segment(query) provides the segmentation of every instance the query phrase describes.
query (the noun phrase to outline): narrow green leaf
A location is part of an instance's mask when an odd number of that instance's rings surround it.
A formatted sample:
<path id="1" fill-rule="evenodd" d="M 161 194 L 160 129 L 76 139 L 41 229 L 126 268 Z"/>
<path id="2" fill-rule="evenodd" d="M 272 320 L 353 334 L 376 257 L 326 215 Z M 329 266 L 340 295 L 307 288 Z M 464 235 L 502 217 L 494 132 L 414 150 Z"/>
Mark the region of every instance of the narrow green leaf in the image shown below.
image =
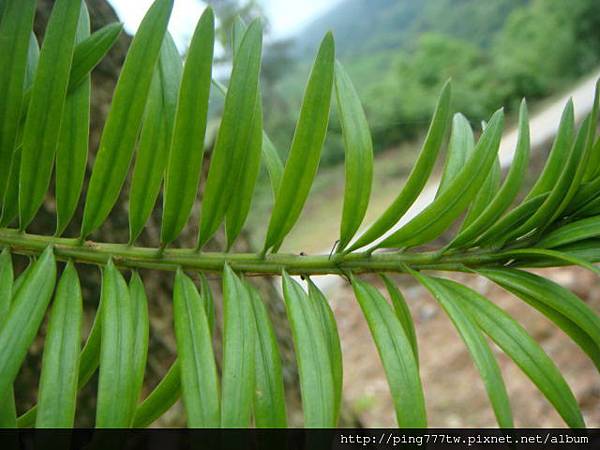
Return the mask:
<path id="1" fill-rule="evenodd" d="M 214 335 L 216 323 L 215 316 L 216 315 L 214 298 L 207 278 L 202 272 L 200 275 L 200 294 L 205 311 L 211 335 Z"/>
<path id="2" fill-rule="evenodd" d="M 512 230 L 525 222 L 528 218 L 532 216 L 535 212 L 544 202 L 548 197 L 550 193 L 546 192 L 523 202 L 498 220 L 479 237 L 475 242 L 477 245 L 492 245 L 496 247 L 501 247 L 504 243 L 506 235 Z"/>
<path id="3" fill-rule="evenodd" d="M 265 163 L 270 180 L 274 199 L 276 198 L 283 175 L 284 169 L 283 163 L 277 150 L 267 134 L 263 130 L 262 153 L 262 158 Z"/>
<path id="4" fill-rule="evenodd" d="M 352 284 L 354 292 L 369 326 L 379 353 L 387 378 L 395 408 L 398 427 L 420 428 L 427 426 L 425 402 L 416 358 L 409 340 L 399 320 L 390 306 L 376 288 L 353 277 Z"/>
<path id="5" fill-rule="evenodd" d="M 418 158 L 409 175 L 405 185 L 399 194 L 377 221 L 368 228 L 345 252 L 350 252 L 369 244 L 381 236 L 399 221 L 420 194 L 431 174 L 445 135 L 450 116 L 451 86 L 449 81 L 443 86 L 429 129 Z"/>
<path id="6" fill-rule="evenodd" d="M 73 56 L 73 61 L 70 73 L 68 91 L 72 92 L 76 90 L 82 82 L 84 82 L 92 71 L 99 63 L 117 41 L 123 28 L 123 24 L 119 23 L 110 23 L 96 31 L 78 43 L 75 48 Z"/>
<path id="7" fill-rule="evenodd" d="M 437 197 L 447 189 L 449 185 L 459 173 L 468 157 L 472 153 L 475 144 L 474 141 L 473 131 L 467 118 L 460 113 L 456 113 L 453 117 L 452 122 L 452 128 L 444 168 L 436 196 Z"/>
<path id="8" fill-rule="evenodd" d="M 598 124 L 598 117 L 600 113 L 600 80 L 597 80 L 595 87 L 594 101 L 591 114 L 591 126 L 589 127 L 586 139 L 586 155 L 587 153 L 586 164 L 580 169 L 583 173 L 582 181 L 588 181 L 593 179 L 597 176 L 600 169 L 600 152 L 596 151 L 594 144 L 595 140 L 596 131 Z M 597 149 L 600 150 L 600 146 L 599 145 Z"/>
<path id="9" fill-rule="evenodd" d="M 0 331 L 1 331 L 8 316 L 10 311 L 13 286 L 13 272 L 12 259 L 9 251 L 6 247 L 0 255 Z M 13 390 L 11 386 L 5 394 L 0 399 L 0 428 L 12 428 L 16 427 L 16 410 Z"/>
<path id="10" fill-rule="evenodd" d="M 246 283 L 250 295 L 256 327 L 256 343 L 254 405 L 254 417 L 256 428 L 287 428 L 285 395 L 280 354 L 274 330 L 266 308 L 261 299 L 258 291 L 250 283 Z"/>
<path id="11" fill-rule="evenodd" d="M 567 162 L 575 134 L 574 109 L 572 99 L 569 99 L 562 113 L 556 137 L 543 170 L 536 182 L 525 198 L 524 202 L 546 192 L 550 192 L 558 180 L 566 162 Z"/>
<path id="12" fill-rule="evenodd" d="M 302 287 L 285 272 L 283 272 L 283 290 L 288 320 L 291 328 L 299 373 L 304 419 L 304 427 L 309 428 L 334 427 L 336 422 L 335 400 L 336 394 L 328 345 L 315 309 Z"/>
<path id="13" fill-rule="evenodd" d="M 0 67 L 0 201 L 3 201 L 9 178 L 9 172 L 17 139 L 17 135 L 20 124 L 29 48 L 36 2 L 35 0 L 5 0 L 4 12 L 0 19 L 0 53 L 2 57 L 2 63 Z"/>
<path id="14" fill-rule="evenodd" d="M 530 148 L 529 125 L 527 109 L 524 99 L 521 104 L 519 116 L 519 133 L 515 153 L 511 167 L 501 188 L 484 209 L 468 226 L 464 227 L 448 246 L 448 248 L 460 247 L 470 243 L 496 222 L 512 203 L 517 195 L 524 179 L 527 170 Z"/>
<path id="15" fill-rule="evenodd" d="M 187 415 L 187 422 L 189 427 L 218 427 L 220 422 L 219 417 L 219 390 L 217 372 L 209 326 L 200 296 L 191 279 L 178 269 L 175 280 L 174 293 L 174 312 L 175 330 L 180 366 L 182 396 Z"/>
<path id="16" fill-rule="evenodd" d="M 129 293 L 132 304 L 133 322 L 133 352 L 131 356 L 133 366 L 134 378 L 135 378 L 132 390 L 133 403 L 137 405 L 143 384 L 147 359 L 149 335 L 148 301 L 145 291 L 143 282 L 137 271 L 134 271 L 129 283 Z"/>
<path id="17" fill-rule="evenodd" d="M 20 229 L 24 230 L 33 219 L 43 201 L 49 185 L 60 132 L 75 42 L 78 21 L 81 10 L 82 0 L 57 0 L 54 4 L 45 33 L 40 53 L 37 71 L 33 82 L 27 115 L 24 126 L 21 162 L 19 180 L 19 207 Z"/>
<path id="18" fill-rule="evenodd" d="M 225 265 L 223 275 L 223 347 L 222 380 L 221 413 L 221 427 L 230 428 L 243 428 L 249 425 L 254 395 L 255 355 L 256 337 L 252 305 L 252 301 L 247 288 L 227 264 Z"/>
<path id="19" fill-rule="evenodd" d="M 44 347 L 41 374 L 39 384 L 36 428 L 71 428 L 74 424 L 77 392 L 82 315 L 83 311 L 81 289 L 76 269 L 72 262 L 69 261 L 57 285 L 55 297 L 51 311 Z"/>
<path id="20" fill-rule="evenodd" d="M 353 237 L 363 220 L 369 201 L 371 191 L 373 171 L 373 154 L 372 141 L 368 123 L 359 97 L 349 76 L 339 61 L 336 61 L 335 70 L 335 89 L 337 110 L 341 125 L 345 152 L 345 185 L 343 209 L 340 227 L 340 237 L 338 245 L 338 250 L 343 250 Z"/>
<path id="21" fill-rule="evenodd" d="M 256 108 L 262 47 L 262 27 L 258 18 L 249 27 L 235 56 L 222 117 L 213 152 L 203 197 L 198 244 L 199 249 L 212 237 L 227 213 L 233 195 L 251 198 L 255 181 L 258 174 L 261 141 L 258 131 L 262 129 L 262 117 L 255 115 L 262 112 L 262 108 Z M 243 222 L 245 216 L 230 216 L 232 229 L 241 229 L 241 223 L 236 223 L 235 220 Z M 239 180 L 247 175 L 249 179 L 245 184 Z M 231 227 L 228 236 L 228 241 L 231 245 Z M 237 188 L 248 189 L 243 191 Z M 260 128 L 255 127 L 260 123 Z"/>
<path id="22" fill-rule="evenodd" d="M 173 4 L 173 0 L 156 0 L 143 19 L 129 49 L 114 92 L 112 104 L 105 123 L 88 188 L 81 232 L 81 237 L 85 238 L 102 224 L 114 206 L 126 177 L 143 117 L 147 97 L 150 89 L 150 85 Z"/>
<path id="23" fill-rule="evenodd" d="M 155 205 L 160 189 L 168 159 L 182 69 L 182 61 L 172 37 L 167 32 L 163 41 L 158 62 L 155 69 L 148 98 L 133 171 L 129 199 L 129 214 L 130 242 L 134 242 L 141 232 Z"/>
<path id="24" fill-rule="evenodd" d="M 270 219 L 264 247 L 265 252 L 274 247 L 278 247 L 297 221 L 308 195 L 317 170 L 328 124 L 333 78 L 335 53 L 333 36 L 329 32 L 323 40 L 320 47 L 307 84 L 301 109 L 288 158 Z"/>
<path id="25" fill-rule="evenodd" d="M 103 272 L 101 300 L 102 306 L 102 330 L 96 417 L 96 428 L 122 428 L 131 426 L 135 405 L 133 395 L 136 379 L 132 355 L 134 351 L 134 331 L 133 306 L 127 285 L 121 274 L 110 259 Z"/>
<path id="26" fill-rule="evenodd" d="M 58 147 L 56 152 L 55 185 L 56 209 L 57 217 L 56 236 L 60 236 L 74 215 L 80 196 L 86 169 L 90 119 L 90 105 L 91 83 L 90 76 L 86 75 L 75 89 L 67 96 L 64 106 L 60 132 L 58 140 Z M 76 36 L 76 42 L 82 42 L 90 33 L 89 13 L 83 1 Z"/>
<path id="27" fill-rule="evenodd" d="M 133 427 L 142 428 L 149 426 L 175 404 L 181 394 L 181 387 L 180 364 L 179 360 L 175 360 L 166 374 L 152 391 L 137 408 L 135 414 L 133 422 Z"/>
<path id="28" fill-rule="evenodd" d="M 595 216 L 576 221 L 563 226 L 556 229 L 543 237 L 536 245 L 540 247 L 551 248 L 571 243 L 590 238 L 600 236 L 600 216 Z"/>
<path id="29" fill-rule="evenodd" d="M 343 364 L 340 340 L 336 322 L 331 308 L 325 296 L 310 279 L 308 283 L 309 291 L 309 298 L 312 303 L 320 323 L 321 328 L 326 340 L 332 371 L 332 375 L 335 391 L 335 403 L 334 405 L 336 417 L 336 425 L 339 418 L 342 399 L 343 377 Z"/>
<path id="30" fill-rule="evenodd" d="M 411 272 L 418 281 L 426 287 L 443 308 L 455 326 L 468 349 L 483 381 L 499 426 L 503 428 L 510 428 L 514 426 L 510 404 L 506 389 L 499 366 L 484 336 L 468 310 L 464 309 L 461 300 L 456 298 L 457 294 L 453 290 L 445 288 L 440 279 L 425 276 L 417 272 Z"/>
<path id="31" fill-rule="evenodd" d="M 22 151 L 22 147 L 18 147 L 14 152 L 10 167 L 8 183 L 5 193 L 4 200 L 0 222 L 0 226 L 6 226 L 12 223 L 18 215 L 19 178 L 20 167 Z"/>
<path id="32" fill-rule="evenodd" d="M 178 97 L 176 114 L 165 181 L 161 235 L 161 243 L 168 244 L 174 240 L 185 226 L 197 194 L 204 149 L 204 141 L 206 128 L 214 43 L 214 13 L 208 6 L 199 20 L 190 44 L 185 63 Z"/>
<path id="33" fill-rule="evenodd" d="M 474 220 L 480 216 L 489 205 L 498 192 L 499 191 L 502 172 L 499 159 L 497 156 L 487 176 L 481 186 L 468 209 L 459 231 L 461 231 L 470 225 Z"/>
<path id="34" fill-rule="evenodd" d="M 456 298 L 465 309 L 469 310 L 483 331 L 514 361 L 542 392 L 570 427 L 586 427 L 573 393 L 555 365 L 525 329 L 521 326 L 504 311 L 476 292 L 464 286 L 449 280 L 443 280 L 444 286 L 456 292 Z"/>
<path id="35" fill-rule="evenodd" d="M 401 248 L 423 244 L 439 236 L 464 210 L 479 190 L 496 158 L 503 129 L 503 113 L 500 109 L 492 117 L 475 148 L 461 171 L 448 187 L 446 191 L 437 198 L 412 220 L 381 242 L 377 247 L 394 247 Z"/>
<path id="36" fill-rule="evenodd" d="M 56 266 L 52 247 L 47 247 L 37 260 L 27 272 L 21 286 L 14 288 L 11 309 L 0 332 L 0 348 L 4 349 L 0 353 L 0 398 L 4 398 L 12 384 L 26 355 L 27 350 L 35 338 L 53 293 L 56 276 Z"/>
<path id="37" fill-rule="evenodd" d="M 518 296 L 525 295 L 545 304 L 561 313 L 580 327 L 600 346 L 600 318 L 597 313 L 571 291 L 548 279 L 528 272 L 513 269 L 503 268 L 501 269 L 482 269 L 478 272 Z"/>
<path id="38" fill-rule="evenodd" d="M 380 274 L 383 280 L 393 305 L 395 313 L 401 324 L 407 337 L 410 341 L 417 363 L 419 362 L 419 357 L 418 346 L 415 327 L 409 308 L 405 299 L 401 292 L 393 281 L 386 274 Z"/>
<path id="39" fill-rule="evenodd" d="M 82 389 L 87 384 L 98 367 L 100 351 L 101 335 L 101 302 L 98 307 L 92 327 L 79 357 L 78 389 Z M 37 406 L 36 404 L 17 419 L 17 425 L 19 428 L 26 427 L 33 427 L 35 423 L 37 412 Z"/>
<path id="40" fill-rule="evenodd" d="M 504 256 L 529 259 L 527 258 L 540 259 L 545 259 L 556 260 L 561 262 L 565 262 L 569 265 L 576 265 L 585 268 L 598 275 L 600 275 L 600 269 L 585 260 L 572 255 L 555 250 L 532 248 L 526 248 L 524 249 L 516 249 L 503 252 Z M 522 264 L 524 262 L 518 261 Z"/>

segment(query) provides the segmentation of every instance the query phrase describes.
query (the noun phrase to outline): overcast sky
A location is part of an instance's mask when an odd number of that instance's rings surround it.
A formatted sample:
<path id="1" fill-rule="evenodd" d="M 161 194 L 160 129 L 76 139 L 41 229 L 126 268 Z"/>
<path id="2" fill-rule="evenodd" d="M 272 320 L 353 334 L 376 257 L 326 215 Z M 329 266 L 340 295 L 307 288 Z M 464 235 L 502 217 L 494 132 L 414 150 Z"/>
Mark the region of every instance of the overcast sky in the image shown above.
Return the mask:
<path id="1" fill-rule="evenodd" d="M 277 38 L 286 37 L 299 29 L 305 24 L 341 0 L 258 0 L 263 6 L 271 25 L 272 37 Z M 198 0 L 175 0 L 170 22 L 169 29 L 181 51 L 184 49 L 192 34 L 197 21 L 206 5 Z M 129 33 L 134 33 L 153 0 L 109 0 Z"/>

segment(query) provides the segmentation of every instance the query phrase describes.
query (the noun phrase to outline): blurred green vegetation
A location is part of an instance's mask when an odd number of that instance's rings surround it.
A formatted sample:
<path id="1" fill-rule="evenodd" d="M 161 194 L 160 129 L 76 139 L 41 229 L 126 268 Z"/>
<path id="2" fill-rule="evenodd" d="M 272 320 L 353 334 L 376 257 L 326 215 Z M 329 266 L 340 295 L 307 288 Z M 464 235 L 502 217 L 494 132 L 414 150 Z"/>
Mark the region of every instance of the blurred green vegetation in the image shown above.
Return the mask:
<path id="1" fill-rule="evenodd" d="M 530 103 L 556 93 L 597 66 L 600 58 L 600 2 L 596 0 L 496 0 L 492 2 L 476 0 L 432 0 L 410 1 L 384 0 L 344 0 L 329 12 L 308 26 L 292 40 L 272 43 L 265 50 L 263 90 L 264 94 L 265 126 L 283 156 L 289 147 L 310 64 L 319 40 L 331 28 L 336 39 L 337 56 L 348 70 L 362 98 L 372 130 L 376 151 L 413 139 L 426 128 L 441 84 L 448 78 L 453 78 L 454 108 L 464 113 L 476 127 L 496 109 L 504 105 L 509 113 L 515 110 L 521 98 L 526 96 Z M 323 166 L 343 161 L 343 148 L 334 109 L 330 133 L 322 159 Z"/>

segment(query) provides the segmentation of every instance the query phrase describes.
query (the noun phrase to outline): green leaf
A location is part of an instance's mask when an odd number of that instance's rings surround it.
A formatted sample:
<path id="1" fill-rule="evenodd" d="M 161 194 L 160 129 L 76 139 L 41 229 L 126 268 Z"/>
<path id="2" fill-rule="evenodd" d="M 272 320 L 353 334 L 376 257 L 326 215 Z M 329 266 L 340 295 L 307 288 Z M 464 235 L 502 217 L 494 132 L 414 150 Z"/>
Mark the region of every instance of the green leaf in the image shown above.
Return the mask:
<path id="1" fill-rule="evenodd" d="M 425 402 L 416 358 L 409 340 L 399 320 L 390 306 L 376 288 L 353 277 L 352 284 L 355 295 L 365 316 L 380 356 L 387 378 L 395 408 L 398 427 L 419 428 L 427 426 Z"/>
<path id="2" fill-rule="evenodd" d="M 334 427 L 336 422 L 335 400 L 336 394 L 328 345 L 315 309 L 302 287 L 285 272 L 283 272 L 283 290 L 287 315 L 292 333 L 299 373 L 304 419 L 304 427 L 313 428 Z"/>
<path id="3" fill-rule="evenodd" d="M 178 358 L 180 366 L 182 396 L 187 416 L 188 427 L 205 427 L 214 428 L 219 426 L 219 389 L 216 365 L 212 345 L 212 341 L 208 323 L 201 298 L 191 279 L 178 269 L 175 279 L 174 294 L 174 312 L 175 330 L 178 352 Z"/>
<path id="4" fill-rule="evenodd" d="M 74 50 L 72 66 L 70 73 L 68 91 L 71 92 L 76 91 L 80 84 L 86 80 L 91 72 L 99 63 L 117 41 L 123 28 L 123 24 L 119 23 L 110 23 L 96 31 L 78 43 Z"/>
<path id="5" fill-rule="evenodd" d="M 438 197 L 419 214 L 409 222 L 384 240 L 377 247 L 389 248 L 390 247 L 403 248 L 423 244 L 439 236 L 464 210 L 479 190 L 496 158 L 503 129 L 503 113 L 500 109 L 492 117 L 475 148 L 461 171 L 448 187 L 446 191 Z"/>
<path id="6" fill-rule="evenodd" d="M 472 223 L 476 218 L 480 216 L 491 202 L 497 193 L 500 187 L 501 175 L 502 170 L 501 169 L 499 158 L 497 156 L 487 176 L 481 186 L 468 209 L 459 231 L 461 231 Z"/>
<path id="7" fill-rule="evenodd" d="M 564 166 L 568 159 L 570 150 L 573 143 L 575 126 L 574 119 L 574 109 L 572 99 L 569 99 L 562 113 L 556 137 L 543 170 L 536 182 L 525 198 L 524 202 L 544 193 L 551 191 L 559 178 Z"/>
<path id="8" fill-rule="evenodd" d="M 468 244 L 472 242 L 483 232 L 495 223 L 511 204 L 517 195 L 524 179 L 527 169 L 530 149 L 529 126 L 527 108 L 524 100 L 522 101 L 519 116 L 519 133 L 515 153 L 511 167 L 501 188 L 480 214 L 467 226 L 463 228 L 447 247 L 449 248 L 460 247 Z"/>
<path id="9" fill-rule="evenodd" d="M 510 404 L 506 389 L 498 363 L 484 336 L 469 311 L 465 309 L 456 292 L 451 289 L 446 289 L 441 279 L 425 276 L 417 272 L 411 272 L 418 281 L 426 287 L 443 308 L 460 334 L 467 347 L 483 381 L 497 420 L 499 427 L 504 428 L 510 428 L 514 426 Z"/>
<path id="10" fill-rule="evenodd" d="M 35 0 L 5 0 L 4 13 L 0 18 L 0 52 L 3 62 L 0 66 L 0 203 L 3 201 L 9 178 L 9 172 L 14 151 L 17 141 L 17 136 L 20 125 L 29 49 L 36 2 Z"/>
<path id="11" fill-rule="evenodd" d="M 11 309 L 0 332 L 0 346 L 3 350 L 0 354 L 0 398 L 4 398 L 12 384 L 27 353 L 27 350 L 35 338 L 53 293 L 56 276 L 56 266 L 52 247 L 47 247 L 34 264 L 28 269 L 20 287 L 14 286 Z"/>
<path id="12" fill-rule="evenodd" d="M 10 168 L 8 183 L 4 198 L 2 213 L 0 220 L 0 226 L 8 226 L 18 215 L 19 178 L 20 167 L 22 151 L 22 147 L 18 147 L 14 152 Z"/>
<path id="13" fill-rule="evenodd" d="M 133 324 L 133 352 L 131 356 L 133 367 L 134 378 L 135 378 L 132 390 L 133 404 L 137 404 L 143 384 L 147 359 L 149 335 L 148 301 L 145 291 L 143 282 L 137 271 L 133 271 L 129 284 L 129 293 L 132 304 Z"/>
<path id="14" fill-rule="evenodd" d="M 288 158 L 272 212 L 264 246 L 264 252 L 274 247 L 279 247 L 285 237 L 293 227 L 301 212 L 308 195 L 317 170 L 328 124 L 334 68 L 334 42 L 332 34 L 328 33 L 322 41 L 307 84 L 298 121 L 296 127 Z"/>
<path id="15" fill-rule="evenodd" d="M 26 119 L 24 124 L 21 162 L 19 180 L 19 207 L 20 229 L 24 230 L 32 220 L 42 203 L 50 182 L 55 154 L 58 144 L 75 42 L 78 21 L 82 7 L 82 0 L 57 0 L 54 4 L 45 33 L 33 86 Z"/>
<path id="16" fill-rule="evenodd" d="M 64 106 L 56 156 L 55 192 L 57 220 L 56 235 L 60 236 L 74 215 L 82 189 L 85 174 L 87 158 L 90 118 L 90 103 L 91 85 L 90 76 L 86 75 L 67 97 Z M 76 37 L 76 42 L 80 42 L 89 36 L 90 30 L 89 14 L 85 2 L 81 2 L 82 7 Z"/>
<path id="17" fill-rule="evenodd" d="M 516 227 L 524 223 L 528 218 L 532 216 L 535 212 L 544 202 L 548 197 L 550 193 L 546 192 L 523 202 L 501 218 L 477 238 L 475 242 L 479 246 L 488 245 L 492 245 L 496 247 L 501 247 L 504 243 L 507 234 Z"/>
<path id="18" fill-rule="evenodd" d="M 409 308 L 405 299 L 401 292 L 393 281 L 386 274 L 381 274 L 381 277 L 385 285 L 393 305 L 396 316 L 399 320 L 407 337 L 410 341 L 417 363 L 419 362 L 419 357 L 418 346 L 415 327 Z"/>
<path id="19" fill-rule="evenodd" d="M 77 393 L 82 316 L 83 312 L 81 289 L 76 269 L 72 262 L 69 261 L 57 285 L 55 297 L 51 311 L 44 347 L 42 366 L 39 384 L 36 428 L 71 428 L 74 424 Z"/>
<path id="20" fill-rule="evenodd" d="M 103 271 L 101 300 L 102 306 L 102 330 L 96 416 L 96 428 L 122 428 L 131 426 L 135 406 L 133 391 L 135 387 L 136 377 L 132 356 L 134 349 L 134 331 L 133 306 L 127 285 L 121 274 L 110 259 L 108 264 Z"/>
<path id="21" fill-rule="evenodd" d="M 600 371 L 600 346 L 584 329 L 577 324 L 578 320 L 576 316 L 580 300 L 570 292 L 559 286 L 558 287 L 558 294 L 556 298 L 549 299 L 544 296 L 549 293 L 554 294 L 553 290 L 556 287 L 551 285 L 549 291 L 539 290 L 532 286 L 535 295 L 530 295 L 529 288 L 526 286 L 520 289 L 517 281 L 517 287 L 508 289 L 510 285 L 504 282 L 501 283 L 504 274 L 502 273 L 498 279 L 493 279 L 493 275 L 487 274 L 481 271 L 482 275 L 486 276 L 517 295 L 524 301 L 542 313 L 566 333 L 590 358 L 595 364 Z M 566 298 L 567 305 L 560 304 L 555 308 L 555 300 L 562 297 Z M 597 329 L 593 334 L 597 337 Z M 566 314 L 560 313 L 566 309 Z M 571 302 L 576 304 L 570 307 Z M 595 318 L 595 313 L 591 311 L 592 314 Z M 571 312 L 575 309 L 575 314 Z"/>
<path id="22" fill-rule="evenodd" d="M 6 247 L 0 254 L 0 331 L 1 331 L 8 316 L 10 311 L 13 285 L 13 272 L 12 259 L 9 251 Z M 11 386 L 6 393 L 1 397 L 0 404 L 0 428 L 16 428 L 16 410 L 13 390 Z"/>
<path id="23" fill-rule="evenodd" d="M 281 359 L 275 333 L 265 305 L 262 301 L 259 292 L 250 283 L 246 283 L 251 300 L 256 328 L 256 343 L 254 403 L 254 419 L 256 428 L 287 428 L 285 396 Z"/>
<path id="24" fill-rule="evenodd" d="M 504 268 L 502 269 L 480 269 L 478 272 L 519 297 L 525 296 L 530 297 L 554 309 L 572 321 L 589 335 L 600 348 L 600 318 L 597 313 L 573 293 L 554 282 L 545 278 L 525 271 Z"/>
<path id="25" fill-rule="evenodd" d="M 339 61 L 336 61 L 335 70 L 335 89 L 337 110 L 341 125 L 345 152 L 345 185 L 343 209 L 340 227 L 340 239 L 338 245 L 338 250 L 343 250 L 355 234 L 363 220 L 369 201 L 371 191 L 373 171 L 373 154 L 372 141 L 368 123 L 358 95 L 349 76 Z"/>
<path id="26" fill-rule="evenodd" d="M 472 152 L 474 148 L 474 138 L 472 129 L 468 120 L 462 113 L 457 113 L 453 115 L 452 124 L 452 128 L 444 168 L 436 196 L 437 197 L 447 189 L 449 185 L 459 173 L 468 157 Z"/>
<path id="27" fill-rule="evenodd" d="M 540 247 L 551 248 L 571 243 L 590 238 L 600 236 L 600 215 L 579 220 L 560 227 L 543 236 L 541 240 L 536 245 Z"/>
<path id="28" fill-rule="evenodd" d="M 277 196 L 277 194 L 283 176 L 284 168 L 281 158 L 277 150 L 267 134 L 263 130 L 262 153 L 262 158 L 265 163 L 270 180 L 274 200 Z"/>
<path id="29" fill-rule="evenodd" d="M 262 117 L 256 116 L 262 112 L 262 108 L 257 108 L 259 76 L 262 44 L 262 27 L 258 18 L 249 27 L 235 56 L 221 122 L 212 155 L 203 197 L 198 244 L 199 249 L 212 237 L 227 213 L 233 195 L 251 198 L 255 181 L 258 174 L 261 139 L 258 131 L 262 129 Z M 239 232 L 245 216 L 231 216 L 231 227 Z M 239 179 L 247 176 L 250 180 L 245 183 Z M 231 228 L 227 239 L 231 245 Z M 259 123 L 261 128 L 255 128 Z"/>
<path id="30" fill-rule="evenodd" d="M 204 141 L 206 128 L 214 43 L 214 13 L 208 6 L 199 20 L 190 44 L 185 62 L 177 104 L 177 108 L 165 181 L 161 235 L 161 244 L 168 244 L 176 238 L 184 227 L 189 216 L 197 194 L 204 149 Z"/>
<path id="31" fill-rule="evenodd" d="M 172 37 L 167 32 L 163 41 L 158 62 L 155 69 L 148 98 L 133 171 L 129 199 L 129 214 L 130 242 L 132 243 L 137 239 L 153 209 L 158 196 L 168 160 L 179 87 L 181 81 L 182 61 Z"/>
<path id="32" fill-rule="evenodd" d="M 449 81 L 443 86 L 429 129 L 418 158 L 409 175 L 405 185 L 400 193 L 381 216 L 346 251 L 347 253 L 367 245 L 380 237 L 402 218 L 402 217 L 414 202 L 421 192 L 431 174 L 445 135 L 450 116 L 451 86 Z"/>
<path id="33" fill-rule="evenodd" d="M 476 292 L 455 282 L 448 280 L 443 280 L 444 286 L 456 292 L 456 297 L 461 303 L 465 309 L 469 310 L 481 328 L 523 371 L 534 383 L 546 397 L 565 421 L 569 427 L 586 427 L 574 396 L 566 382 L 555 365 L 542 349 L 521 326 L 504 311 Z"/>
<path id="34" fill-rule="evenodd" d="M 136 141 L 142 121 L 147 97 L 149 92 L 152 78 L 173 4 L 173 0 L 156 0 L 144 17 L 132 42 L 123 65 L 113 96 L 112 104 L 105 123 L 88 188 L 81 232 L 81 237 L 85 238 L 103 223 L 117 200 L 128 171 L 133 154 Z"/>
<path id="35" fill-rule="evenodd" d="M 226 263 L 223 274 L 223 352 L 222 375 L 221 418 L 221 427 L 230 428 L 243 428 L 249 425 L 254 395 L 255 355 L 256 337 L 252 305 L 252 301 L 247 288 Z"/>
<path id="36" fill-rule="evenodd" d="M 598 118 L 600 111 L 600 80 L 596 80 L 594 99 L 591 115 L 591 126 L 589 127 L 586 139 L 586 151 L 587 157 L 585 158 L 586 164 L 582 165 L 579 170 L 583 172 L 583 181 L 588 181 L 597 177 L 600 166 L 600 153 L 595 150 L 594 146 L 596 130 L 598 123 Z"/>
<path id="37" fill-rule="evenodd" d="M 146 427 L 150 425 L 163 414 L 172 407 L 179 398 L 181 393 L 180 361 L 176 359 L 166 374 L 152 391 L 141 404 L 137 407 L 133 422 L 133 427 L 140 428 Z"/>
<path id="38" fill-rule="evenodd" d="M 600 275 L 600 269 L 591 264 L 586 260 L 577 257 L 560 251 L 554 250 L 531 248 L 527 248 L 523 249 L 519 249 L 509 250 L 502 253 L 503 256 L 514 257 L 525 257 L 525 265 L 528 258 L 534 258 L 534 260 L 545 259 L 556 260 L 561 262 L 565 262 L 570 265 L 576 265 L 585 268 L 598 275 Z M 520 260 L 519 263 L 524 264 Z"/>
<path id="39" fill-rule="evenodd" d="M 342 399 L 343 377 L 343 365 L 341 347 L 337 326 L 333 312 L 325 296 L 309 278 L 308 286 L 309 288 L 309 299 L 312 303 L 320 323 L 321 328 L 327 344 L 328 352 L 331 364 L 332 374 L 335 392 L 335 403 L 334 405 L 336 417 L 336 426 L 339 418 Z"/>

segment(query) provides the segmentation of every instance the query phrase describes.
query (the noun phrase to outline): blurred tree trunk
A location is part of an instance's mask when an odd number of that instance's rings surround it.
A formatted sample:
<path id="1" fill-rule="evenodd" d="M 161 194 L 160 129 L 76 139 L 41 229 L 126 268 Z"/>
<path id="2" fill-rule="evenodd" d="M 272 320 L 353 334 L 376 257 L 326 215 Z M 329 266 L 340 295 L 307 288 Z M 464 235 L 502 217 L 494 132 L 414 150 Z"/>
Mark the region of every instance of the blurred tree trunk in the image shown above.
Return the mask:
<path id="1" fill-rule="evenodd" d="M 171 273 L 152 271 L 141 271 L 149 299 L 151 335 L 145 383 L 142 396 L 146 396 L 164 374 L 176 356 L 176 348 L 172 325 L 172 305 L 171 298 L 173 277 Z M 91 172 L 103 125 L 108 112 L 112 96 L 131 38 L 126 33 L 122 33 L 117 43 L 94 71 L 92 77 L 90 148 L 87 167 L 87 181 Z M 297 371 L 291 338 L 282 301 L 270 278 L 258 278 L 252 281 L 261 291 L 269 309 L 279 340 L 282 355 L 288 400 L 288 411 L 291 425 L 300 425 L 301 419 Z M 27 360 L 15 384 L 18 412 L 22 412 L 36 401 L 36 386 L 40 371 L 43 340 L 39 338 L 33 345 Z M 127 198 L 128 186 L 126 185 L 120 200 L 101 230 L 93 234 L 92 240 L 110 242 L 128 242 Z M 89 330 L 95 313 L 100 292 L 100 274 L 96 268 L 79 266 L 79 272 L 84 290 L 85 325 L 84 336 Z M 95 376 L 79 396 L 76 426 L 93 426 L 97 380 Z M 55 228 L 54 190 L 52 185 L 43 207 L 29 231 L 37 233 L 51 235 Z M 90 13 L 92 32 L 118 19 L 114 11 L 106 0 L 88 0 L 87 5 Z M 160 199 L 144 233 L 138 241 L 138 245 L 155 246 L 159 244 L 160 216 Z M 39 0 L 34 27 L 40 43 L 54 1 L 50 0 Z M 174 245 L 183 247 L 194 247 L 196 239 L 199 207 L 196 203 L 190 223 L 194 226 L 188 226 Z M 157 422 L 159 426 L 185 426 L 182 404 L 179 403 Z M 77 236 L 81 224 L 83 201 L 81 201 L 76 215 L 65 236 Z M 235 247 L 241 251 L 250 251 L 250 245 L 247 235 L 242 235 Z M 223 249 L 225 240 L 221 233 L 208 246 L 210 250 Z M 215 343 L 217 358 L 220 362 L 221 336 L 218 330 Z M 213 276 L 211 284 L 217 297 L 220 292 L 220 280 Z M 208 169 L 209 151 L 202 170 L 205 176 Z M 26 262 L 23 258 L 19 263 L 22 267 Z M 219 316 L 220 302 L 216 302 Z"/>

